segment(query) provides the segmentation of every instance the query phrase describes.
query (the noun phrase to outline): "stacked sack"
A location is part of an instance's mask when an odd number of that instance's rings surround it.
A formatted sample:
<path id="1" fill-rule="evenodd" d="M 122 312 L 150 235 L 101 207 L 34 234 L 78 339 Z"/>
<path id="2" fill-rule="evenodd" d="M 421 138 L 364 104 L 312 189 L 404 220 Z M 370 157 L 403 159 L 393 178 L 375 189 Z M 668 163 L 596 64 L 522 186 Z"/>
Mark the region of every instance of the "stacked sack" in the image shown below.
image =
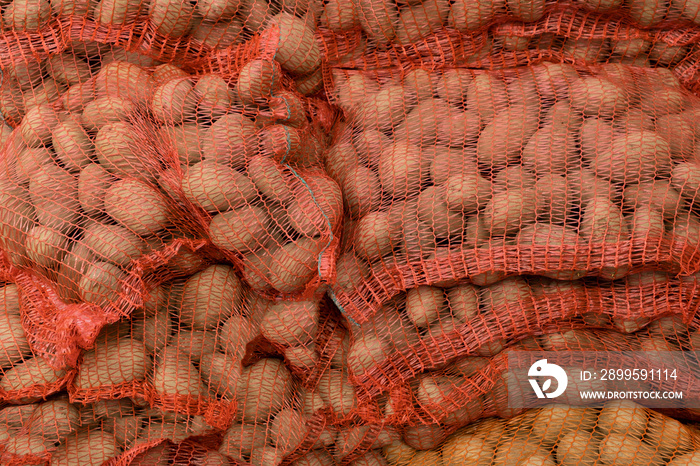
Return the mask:
<path id="1" fill-rule="evenodd" d="M 694 88 L 695 28 L 676 4 L 660 13 L 657 5 L 628 3 L 624 12 L 588 1 L 582 8 L 543 7 L 531 17 L 489 25 L 498 12 L 516 14 L 514 3 L 477 9 L 485 17 L 460 36 L 438 19 L 410 37 L 405 22 L 391 20 L 395 2 L 381 2 L 382 7 L 359 10 L 364 37 L 355 39 L 364 52 L 331 54 L 327 83 L 329 97 L 347 117 L 335 127 L 334 142 L 325 155 L 326 170 L 342 187 L 346 221 L 331 296 L 348 321 L 348 372 L 358 394 L 359 416 L 369 424 L 397 426 L 403 441 L 384 449 L 389 464 L 692 464 L 692 435 L 684 437 L 685 447 L 666 445 L 646 424 L 662 415 L 639 408 L 644 414 L 628 422 L 639 434 L 627 437 L 597 425 L 598 408 L 569 408 L 563 396 L 561 409 L 582 410 L 592 417 L 543 441 L 531 426 L 556 424 L 537 418 L 539 410 L 512 407 L 508 397 L 535 398 L 526 381 L 528 365 L 516 366 L 518 351 L 645 351 L 644 367 L 670 363 L 689 375 L 673 385 L 693 392 L 695 360 L 683 353 L 664 361 L 656 352 L 694 349 L 697 278 L 700 240 L 697 212 L 696 96 L 687 90 Z M 495 415 L 514 433 L 487 432 L 470 443 L 446 439 L 465 425 L 469 433 Z M 329 44 L 349 43 L 349 28 L 338 28 Z M 566 367 L 572 374 L 587 364 L 584 359 Z M 678 410 L 669 414 L 694 418 L 695 412 Z M 584 388 L 607 390 L 608 385 L 591 383 Z M 524 419 L 532 419 L 527 428 L 513 428 Z M 428 9 L 425 3 L 398 9 Z M 657 390 L 665 384 L 643 385 Z"/>
<path id="2" fill-rule="evenodd" d="M 16 58 L 3 68 L 2 113 L 8 125 L 3 127 L 1 235 L 3 274 L 17 284 L 4 349 L 9 355 L 0 380 L 3 402 L 28 404 L 48 396 L 47 414 L 60 416 L 61 433 L 48 436 L 34 424 L 13 421 L 2 441 L 3 464 L 98 464 L 110 460 L 120 464 L 216 461 L 270 464 L 330 453 L 337 431 L 326 425 L 332 391 L 347 390 L 347 378 L 330 378 L 318 388 L 326 367 L 344 365 L 335 353 L 343 331 L 340 318 L 324 299 L 324 284 L 332 280 L 342 218 L 340 187 L 324 173 L 321 158 L 333 112 L 322 99 L 304 97 L 319 92 L 321 55 L 303 12 L 287 8 L 269 13 L 266 2 L 253 8 L 264 12 L 258 19 L 265 30 L 241 46 L 220 49 L 204 61 L 173 61 L 170 51 L 138 53 L 134 37 L 121 48 L 98 41 L 73 41 L 32 60 Z M 21 50 L 29 35 L 3 36 Z M 98 405 L 103 412 L 94 416 L 87 411 Z M 134 18 L 127 20 L 122 32 L 135 24 Z"/>

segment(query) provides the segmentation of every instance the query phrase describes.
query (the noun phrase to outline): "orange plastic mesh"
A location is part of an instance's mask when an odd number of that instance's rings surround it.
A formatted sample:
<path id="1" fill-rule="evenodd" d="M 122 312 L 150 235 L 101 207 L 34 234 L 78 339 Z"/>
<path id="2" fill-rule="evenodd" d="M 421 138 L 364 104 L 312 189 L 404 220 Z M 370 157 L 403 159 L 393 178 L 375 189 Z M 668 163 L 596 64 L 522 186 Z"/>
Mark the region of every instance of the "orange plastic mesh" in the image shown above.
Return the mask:
<path id="1" fill-rule="evenodd" d="M 432 284 L 447 286 L 467 281 L 484 287 L 512 275 L 531 274 L 566 280 L 589 276 L 616 279 L 638 271 L 652 269 L 690 276 L 700 267 L 693 177 L 699 168 L 695 151 L 694 112 L 699 108 L 697 98 L 683 89 L 670 71 L 613 64 L 581 69 L 565 64 L 544 64 L 495 72 L 483 72 L 457 68 L 432 73 L 421 69 L 370 72 L 333 69 L 333 98 L 348 116 L 325 158 L 326 170 L 342 187 L 346 212 L 343 252 L 337 262 L 338 278 L 333 290 L 341 311 L 360 324 L 401 291 Z"/>
<path id="2" fill-rule="evenodd" d="M 101 328 L 140 307 L 155 288 L 166 281 L 191 275 L 212 263 L 228 262 L 234 266 L 233 284 L 243 281 L 267 297 L 309 298 L 320 285 L 332 279 L 342 216 L 340 190 L 323 172 L 320 156 L 326 143 L 323 128 L 332 125 L 335 114 L 322 99 L 302 96 L 286 69 L 306 64 L 287 49 L 295 43 L 280 35 L 281 29 L 270 26 L 262 43 L 257 39 L 210 61 L 202 75 L 192 75 L 171 63 L 159 65 L 145 55 L 129 55 L 124 49 L 93 43 L 72 43 L 70 51 L 26 62 L 13 57 L 1 87 L 13 98 L 0 104 L 4 117 L 17 127 L 3 126 L 0 175 L 3 272 L 23 288 L 25 325 L 34 348 L 57 368 L 74 366 L 82 348 L 89 348 Z"/>

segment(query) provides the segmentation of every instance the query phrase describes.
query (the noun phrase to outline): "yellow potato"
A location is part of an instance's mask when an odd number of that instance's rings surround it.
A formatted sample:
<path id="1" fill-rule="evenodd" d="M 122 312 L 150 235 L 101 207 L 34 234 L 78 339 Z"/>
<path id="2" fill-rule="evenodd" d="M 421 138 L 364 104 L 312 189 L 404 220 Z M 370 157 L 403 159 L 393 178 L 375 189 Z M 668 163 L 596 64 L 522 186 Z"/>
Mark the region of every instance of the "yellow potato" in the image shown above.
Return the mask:
<path id="1" fill-rule="evenodd" d="M 49 385 L 57 382 L 66 376 L 67 372 L 64 369 L 58 370 L 53 369 L 42 357 L 33 357 L 35 358 L 26 359 L 22 362 L 5 371 L 3 376 L 0 380 L 0 388 L 6 391 L 22 390 L 41 385 Z M 20 400 L 15 400 L 23 403 L 31 403 L 41 398 L 33 397 L 24 397 Z"/>
<path id="2" fill-rule="evenodd" d="M 6 27 L 19 31 L 34 31 L 41 28 L 50 21 L 52 12 L 50 3 L 45 0 L 13 0 L 10 4 L 4 7 L 3 16 L 2 18 Z"/>
<path id="3" fill-rule="evenodd" d="M 207 396 L 207 389 L 200 379 L 200 373 L 193 365 L 187 355 L 181 352 L 177 347 L 171 346 L 166 346 L 160 354 L 156 356 L 152 377 L 152 383 L 157 393 L 166 396 L 173 396 L 173 395 L 198 397 L 203 396 Z"/>
<path id="4" fill-rule="evenodd" d="M 396 25 L 398 22 L 398 11 L 395 4 L 388 0 L 358 0 L 359 14 L 359 20 L 363 30 L 371 40 L 375 41 L 380 45 L 389 43 L 394 37 L 396 33 Z"/>
<path id="5" fill-rule="evenodd" d="M 81 217 L 78 195 L 78 181 L 77 177 L 65 171 L 54 164 L 42 166 L 31 176 L 29 186 L 29 195 L 36 212 L 37 218 L 40 224 L 48 228 L 52 228 L 58 231 L 66 232 L 75 226 Z"/>
<path id="6" fill-rule="evenodd" d="M 203 330 L 215 327 L 219 321 L 225 320 L 234 313 L 238 313 L 241 304 L 243 289 L 240 281 L 231 267 L 223 265 L 213 265 L 192 276 L 186 281 L 182 291 L 182 296 L 178 314 L 181 321 L 197 329 Z"/>
<path id="7" fill-rule="evenodd" d="M 93 349 L 85 353 L 74 382 L 75 386 L 79 389 L 93 389 L 126 383 L 133 381 L 141 381 L 145 379 L 147 371 L 151 368 L 151 360 L 146 351 L 145 345 L 141 341 L 121 336 L 119 339 L 112 339 L 104 338 L 98 341 Z"/>
<path id="8" fill-rule="evenodd" d="M 188 169 L 182 181 L 182 189 L 185 196 L 192 203 L 208 212 L 222 212 L 232 208 L 238 208 L 254 201 L 258 196 L 257 191 L 251 180 L 246 176 L 222 164 L 207 160 L 196 164 Z"/>
<path id="9" fill-rule="evenodd" d="M 67 119 L 58 123 L 52 130 L 52 145 L 58 159 L 67 168 L 72 170 L 77 169 L 81 169 L 90 163 L 94 152 L 94 145 L 85 131 L 76 120 Z"/>
<path id="10" fill-rule="evenodd" d="M 243 369 L 236 396 L 241 408 L 237 416 L 245 422 L 255 422 L 260 421 L 267 422 L 268 417 L 280 411 L 291 398 L 293 387 L 293 380 L 291 374 L 280 360 L 274 359 L 262 359 L 256 363 Z"/>
<path id="11" fill-rule="evenodd" d="M 155 88 L 151 102 L 151 108 L 155 117 L 163 123 L 176 124 L 195 121 L 196 117 L 198 95 L 193 82 L 190 78 L 176 78 L 162 84 Z"/>

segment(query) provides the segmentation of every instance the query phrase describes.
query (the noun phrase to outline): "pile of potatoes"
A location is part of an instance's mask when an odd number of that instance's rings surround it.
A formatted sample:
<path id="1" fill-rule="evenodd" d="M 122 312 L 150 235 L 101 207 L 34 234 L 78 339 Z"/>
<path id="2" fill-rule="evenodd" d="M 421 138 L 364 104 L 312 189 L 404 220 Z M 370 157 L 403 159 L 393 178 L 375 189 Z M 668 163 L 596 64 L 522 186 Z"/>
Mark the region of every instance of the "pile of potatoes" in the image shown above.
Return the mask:
<path id="1" fill-rule="evenodd" d="M 442 464 L 446 466 L 469 464 L 480 465 L 564 465 L 594 464 L 607 465 L 667 465 L 674 466 L 695 464 L 698 460 L 697 447 L 697 432 L 695 428 L 629 401 L 612 401 L 605 404 L 602 409 L 555 404 L 527 411 L 523 414 L 508 420 L 488 418 L 452 434 L 439 446 L 412 451 L 409 445 L 399 443 L 383 448 L 389 464 L 404 465 Z"/>
<path id="2" fill-rule="evenodd" d="M 246 0 L 241 2 L 230 0 L 207 0 L 192 4 L 168 0 L 158 0 L 147 2 L 140 0 L 101 0 L 96 2 L 81 0 L 15 0 L 3 3 L 0 24 L 0 32 L 32 32 L 39 31 L 56 17 L 89 17 L 102 27 L 117 28 L 139 24 L 147 17 L 158 33 L 170 39 L 190 38 L 197 45 L 217 50 L 241 43 L 252 35 L 273 27 L 278 28 L 283 42 L 279 50 L 280 57 L 288 66 L 288 70 L 300 75 L 309 75 L 319 66 L 321 57 L 319 49 L 313 36 L 315 28 L 323 9 L 320 0 L 288 1 Z"/>
<path id="3" fill-rule="evenodd" d="M 273 293 L 297 293 L 318 275 L 319 265 L 342 218 L 342 201 L 339 187 L 319 170 L 322 139 L 305 129 L 308 123 L 300 96 L 281 89 L 282 72 L 277 61 L 253 60 L 242 69 L 238 81 L 230 85 L 218 75 L 207 74 L 194 78 L 172 64 L 158 65 L 151 71 L 130 61 L 111 61 L 99 66 L 77 56 L 63 54 L 60 61 L 37 65 L 39 86 L 59 81 L 58 68 L 66 87 L 57 101 L 22 106 L 26 110 L 15 130 L 3 126 L 4 158 L 0 172 L 0 241 L 14 265 L 35 269 L 54 281 L 63 300 L 119 307 L 123 295 L 136 292 L 125 284 L 132 262 L 163 248 L 176 239 L 196 239 L 200 234 L 185 224 L 188 220 L 207 224 L 207 235 L 216 246 L 242 259 L 246 281 L 257 290 Z M 176 273 L 190 274 L 204 266 L 201 259 L 184 248 L 169 263 Z M 52 78 L 43 81 L 46 65 Z"/>
<path id="4" fill-rule="evenodd" d="M 408 47 L 445 28 L 453 29 L 463 33 L 472 33 L 492 24 L 497 18 L 506 17 L 514 21 L 534 22 L 543 18 L 546 11 L 546 0 L 529 1 L 523 0 L 460 0 L 453 2 L 446 0 L 433 0 L 400 2 L 395 0 L 355 0 L 351 2 L 333 0 L 326 3 L 320 18 L 319 25 L 336 33 L 361 28 L 369 41 L 379 46 L 391 44 Z M 700 24 L 700 7 L 694 2 L 673 1 L 660 3 L 649 0 L 635 0 L 629 1 L 615 0 L 603 2 L 591 0 L 577 0 L 574 4 L 587 11 L 606 13 L 623 11 L 636 26 L 653 27 L 666 20 Z"/>
<path id="5" fill-rule="evenodd" d="M 403 384 L 416 384 L 416 397 L 435 418 L 455 418 L 448 423 L 458 423 L 474 415 L 474 410 L 460 410 L 463 405 L 459 387 L 469 391 L 471 386 L 464 381 L 487 365 L 490 359 L 504 354 L 503 350 L 580 351 L 648 351 L 648 365 L 653 366 L 666 356 L 655 353 L 659 351 L 692 351 L 700 345 L 700 333 L 695 327 L 682 323 L 681 308 L 668 307 L 674 315 L 654 320 L 651 316 L 629 316 L 628 302 L 633 307 L 651 303 L 650 296 L 667 293 L 674 281 L 671 275 L 654 272 L 633 274 L 613 285 L 618 289 L 593 306 L 592 297 L 599 294 L 597 283 L 514 277 L 481 288 L 467 283 L 443 288 L 435 286 L 420 286 L 400 295 L 388 302 L 366 322 L 353 327 L 342 343 L 343 351 L 347 351 L 347 366 L 352 381 L 374 396 Z M 555 324 L 560 315 L 555 304 L 552 313 L 549 307 L 561 300 L 563 307 L 576 306 L 581 324 L 595 327 L 596 331 L 575 329 L 553 334 L 549 325 Z M 679 354 L 666 364 L 688 368 L 689 361 Z M 547 329 L 547 334 L 536 338 L 528 335 L 537 328 Z M 431 388 L 433 395 L 420 392 L 424 377 Z M 588 300 L 588 312 L 581 306 L 582 300 Z M 398 414 L 393 407 L 386 415 Z M 659 301 L 659 306 L 666 299 L 665 295 Z"/>
<path id="6" fill-rule="evenodd" d="M 557 254 L 601 246 L 610 252 L 622 244 L 671 242 L 673 248 L 695 251 L 700 244 L 700 221 L 695 210 L 700 179 L 700 166 L 696 161 L 697 128 L 693 121 L 700 107 L 696 98 L 684 91 L 672 73 L 665 69 L 641 69 L 619 64 L 602 65 L 593 73 L 578 71 L 568 64 L 545 64 L 503 72 L 477 72 L 463 68 L 431 73 L 419 69 L 374 80 L 368 73 L 334 70 L 334 99 L 349 117 L 336 144 L 325 153 L 325 169 L 341 186 L 346 214 L 342 256 L 338 260 L 338 279 L 333 291 L 349 297 L 371 276 L 406 262 L 420 267 L 421 261 L 439 258 L 453 251 L 487 251 L 506 246 L 540 247 L 551 252 L 552 278 L 571 280 L 590 273 L 614 280 L 629 273 L 633 255 L 619 255 L 614 266 L 605 266 L 597 270 L 572 270 L 557 266 Z M 504 278 L 496 269 L 473 277 L 475 284 L 486 285 Z"/>

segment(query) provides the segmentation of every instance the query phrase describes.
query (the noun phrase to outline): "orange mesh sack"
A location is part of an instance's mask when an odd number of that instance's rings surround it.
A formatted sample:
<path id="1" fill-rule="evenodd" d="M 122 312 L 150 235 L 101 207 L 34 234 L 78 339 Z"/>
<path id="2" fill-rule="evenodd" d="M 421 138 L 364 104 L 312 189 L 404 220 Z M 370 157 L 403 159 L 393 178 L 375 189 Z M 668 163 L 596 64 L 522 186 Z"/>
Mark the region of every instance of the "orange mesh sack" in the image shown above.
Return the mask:
<path id="1" fill-rule="evenodd" d="M 320 53 L 313 41 L 313 34 L 322 11 L 321 1 L 289 1 L 269 3 L 265 1 L 249 0 L 243 2 L 223 0 L 206 1 L 193 4 L 187 2 L 164 0 L 149 2 L 138 0 L 111 0 L 92 2 L 77 0 L 19 0 L 5 3 L 2 9 L 0 43 L 6 51 L 29 57 L 38 53 L 54 53 L 77 41 L 98 41 L 102 43 L 118 43 L 132 50 L 137 48 L 144 54 L 167 61 L 179 60 L 194 61 L 206 58 L 212 51 L 235 47 L 259 33 L 272 28 L 280 29 L 289 47 L 299 35 L 312 39 L 305 44 L 306 50 L 298 48 L 294 51 L 308 67 L 312 61 L 320 62 Z M 313 69 L 300 70 L 300 74 L 309 74 Z"/>
<path id="2" fill-rule="evenodd" d="M 568 280 L 592 275 L 614 280 L 640 267 L 692 274 L 698 269 L 697 217 L 693 210 L 693 177 L 698 168 L 694 149 L 696 98 L 682 89 L 671 72 L 610 64 L 581 71 L 569 65 L 547 64 L 492 73 L 455 69 L 433 74 L 417 68 L 398 77 L 397 70 L 377 73 L 379 80 L 364 72 L 334 70 L 334 98 L 350 118 L 325 158 L 327 170 L 342 186 L 347 217 L 343 253 L 338 262 L 338 280 L 333 289 L 342 310 L 360 324 L 398 292 L 429 284 L 449 285 L 467 281 L 483 287 L 514 274 L 533 274 Z"/>
<path id="3" fill-rule="evenodd" d="M 570 282 L 528 277 L 512 277 L 481 289 L 469 283 L 446 288 L 422 286 L 401 294 L 387 303 L 363 325 L 351 327 L 348 349 L 348 369 L 361 401 L 375 399 L 381 394 L 411 383 L 424 372 L 441 368 L 459 358 L 474 359 L 494 357 L 508 347 L 533 336 L 575 329 L 607 329 L 627 333 L 634 332 L 662 316 L 673 315 L 680 322 L 688 322 L 698 309 L 696 278 L 676 279 L 663 273 L 645 272 L 612 282 L 586 280 Z M 475 383 L 469 389 L 486 390 L 485 382 Z M 406 414 L 405 410 L 397 409 L 397 414 Z M 606 350 L 602 344 L 597 350 Z"/>
<path id="4" fill-rule="evenodd" d="M 274 60 L 260 58 L 260 43 L 254 43 L 237 58 L 245 64 L 226 65 L 226 74 L 189 75 L 171 63 L 150 68 L 122 60 L 94 61 L 101 56 L 70 56 L 78 71 L 63 65 L 59 76 L 56 63 L 40 61 L 26 85 L 17 78 L 4 82 L 21 97 L 12 132 L 5 127 L 0 184 L 2 200 L 0 243 L 9 264 L 27 290 L 31 332 L 36 334 L 37 347 L 58 366 L 75 363 L 79 347 L 88 347 L 103 324 L 114 321 L 142 304 L 151 290 L 163 281 L 202 270 L 207 259 L 231 261 L 251 286 L 270 295 L 311 293 L 331 276 L 342 207 L 339 188 L 324 174 L 318 157 L 324 142 L 316 120 L 308 121 L 307 109 L 315 106 L 292 89 L 295 85 Z M 48 85 L 56 88 L 50 97 L 45 92 Z"/>
<path id="5" fill-rule="evenodd" d="M 491 356 L 476 352 L 452 360 L 401 384 L 394 384 L 385 394 L 373 397 L 374 406 L 379 407 L 380 417 L 366 410 L 359 415 L 368 422 L 382 421 L 394 426 L 439 424 L 447 428 L 456 428 L 491 415 L 509 418 L 522 412 L 524 407 L 541 405 L 527 380 L 527 373 L 533 362 L 525 352 L 574 352 L 569 359 L 559 361 L 568 373 L 569 388 L 556 402 L 585 405 L 586 401 L 577 397 L 580 390 L 605 392 L 622 388 L 620 384 L 600 377 L 586 382 L 573 375 L 583 368 L 592 367 L 601 356 L 598 352 L 605 351 L 606 363 L 613 367 L 623 367 L 630 358 L 621 353 L 638 352 L 634 356 L 636 366 L 647 370 L 667 363 L 678 369 L 675 377 L 670 377 L 666 380 L 625 381 L 624 390 L 655 391 L 684 391 L 683 399 L 671 413 L 696 418 L 696 410 L 683 408 L 693 405 L 698 396 L 694 387 L 697 382 L 697 364 L 692 353 L 697 347 L 697 324 L 684 324 L 679 315 L 656 319 L 642 330 L 627 334 L 614 330 L 605 330 L 604 324 L 594 325 L 573 319 L 557 322 L 558 329 L 551 328 L 509 344 L 508 348 L 494 351 Z M 366 405 L 366 392 L 358 386 L 358 398 Z M 591 400 L 587 404 L 592 405 L 598 401 Z"/>
<path id="6" fill-rule="evenodd" d="M 0 287 L 0 312 L 2 322 L 0 326 L 0 354 L 2 354 L 0 384 L 0 398 L 1 402 L 20 403 L 26 403 L 33 402 L 60 390 L 72 376 L 73 370 L 63 368 L 55 369 L 50 364 L 40 353 L 33 350 L 33 345 L 32 335 L 25 331 L 23 326 L 24 318 L 21 312 L 22 302 L 25 298 L 22 294 L 21 290 L 16 284 L 5 282 Z"/>
<path id="7" fill-rule="evenodd" d="M 531 464 L 546 465 L 612 464 L 619 465 L 689 465 L 697 461 L 698 432 L 695 427 L 631 402 L 610 402 L 601 409 L 570 406 L 566 404 L 553 404 L 526 412 L 519 416 L 506 421 L 496 418 L 488 418 L 447 435 L 444 431 L 424 429 L 418 443 L 412 434 L 382 449 L 381 453 L 388 464 L 412 464 L 424 466 L 439 464 L 454 466 L 466 464 L 481 465 Z"/>

